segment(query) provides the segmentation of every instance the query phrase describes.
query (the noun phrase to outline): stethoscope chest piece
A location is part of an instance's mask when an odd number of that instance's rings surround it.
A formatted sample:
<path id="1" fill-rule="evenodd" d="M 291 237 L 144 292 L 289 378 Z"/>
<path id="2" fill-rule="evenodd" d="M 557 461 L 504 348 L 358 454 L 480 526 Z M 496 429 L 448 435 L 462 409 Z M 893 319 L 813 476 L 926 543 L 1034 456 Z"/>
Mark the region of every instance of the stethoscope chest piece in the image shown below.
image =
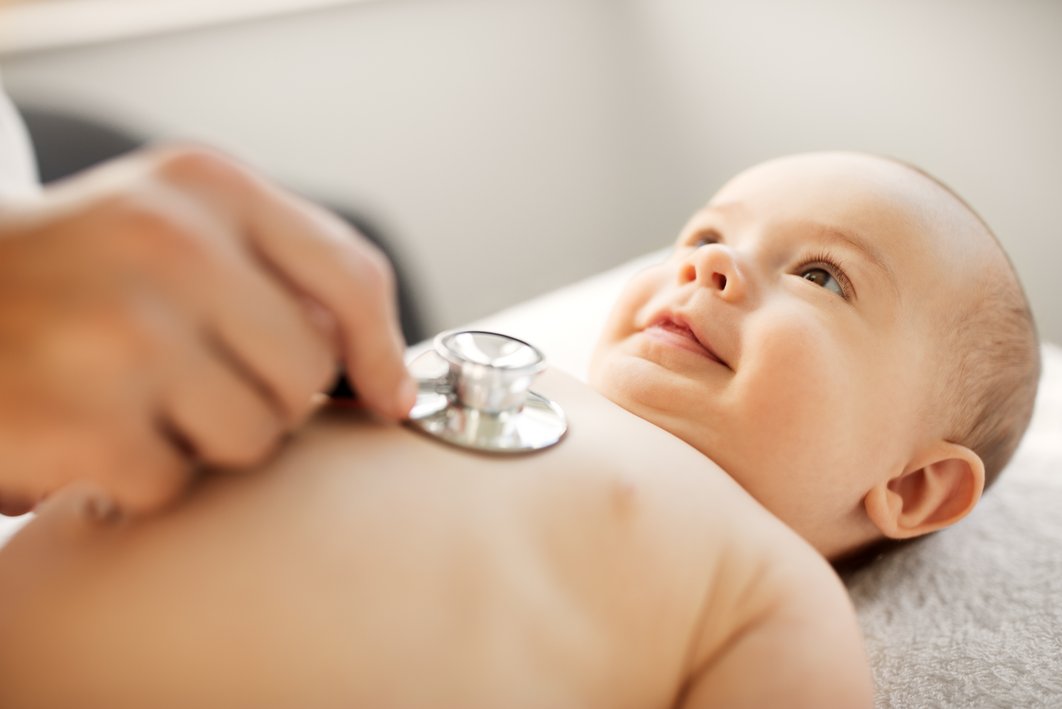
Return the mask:
<path id="1" fill-rule="evenodd" d="M 533 380 L 545 367 L 545 360 L 539 349 L 513 337 L 487 331 L 449 331 L 435 337 L 432 348 L 411 361 L 410 370 L 419 383 L 418 399 L 410 414 L 410 425 L 452 445 L 493 453 L 517 453 L 541 450 L 559 442 L 567 430 L 566 416 L 557 404 L 529 390 Z"/>

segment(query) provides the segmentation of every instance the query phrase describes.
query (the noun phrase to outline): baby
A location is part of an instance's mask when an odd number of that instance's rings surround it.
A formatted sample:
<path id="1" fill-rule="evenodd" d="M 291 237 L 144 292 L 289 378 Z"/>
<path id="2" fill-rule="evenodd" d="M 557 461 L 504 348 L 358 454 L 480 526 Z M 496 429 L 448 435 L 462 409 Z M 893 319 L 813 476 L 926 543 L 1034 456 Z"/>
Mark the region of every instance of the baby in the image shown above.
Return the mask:
<path id="1" fill-rule="evenodd" d="M 951 525 L 969 512 L 1014 452 L 1031 416 L 1039 372 L 1039 348 L 1028 303 L 1010 262 L 984 222 L 948 188 L 918 169 L 870 155 L 816 154 L 773 160 L 732 179 L 684 228 L 671 259 L 639 275 L 622 293 L 596 349 L 591 383 L 614 402 L 669 431 L 712 458 L 758 500 L 832 560 L 883 539 L 907 539 Z"/>
<path id="2" fill-rule="evenodd" d="M 673 256 L 639 275 L 621 295 L 594 355 L 591 389 L 553 370 L 536 387 L 566 408 L 573 428 L 563 444 L 537 455 L 502 460 L 453 449 L 355 411 L 322 411 L 271 464 L 252 474 L 208 476 L 185 502 L 151 518 L 113 526 L 86 526 L 58 494 L 0 554 L 0 706 L 242 706 L 549 707 L 870 706 L 873 693 L 857 625 L 843 588 L 827 562 L 887 539 L 905 539 L 948 526 L 966 514 L 1014 449 L 1030 415 L 1039 361 L 1035 335 L 1021 288 L 996 241 L 968 207 L 932 179 L 905 165 L 861 154 L 817 154 L 781 159 L 754 168 L 729 182 L 683 231 Z"/>

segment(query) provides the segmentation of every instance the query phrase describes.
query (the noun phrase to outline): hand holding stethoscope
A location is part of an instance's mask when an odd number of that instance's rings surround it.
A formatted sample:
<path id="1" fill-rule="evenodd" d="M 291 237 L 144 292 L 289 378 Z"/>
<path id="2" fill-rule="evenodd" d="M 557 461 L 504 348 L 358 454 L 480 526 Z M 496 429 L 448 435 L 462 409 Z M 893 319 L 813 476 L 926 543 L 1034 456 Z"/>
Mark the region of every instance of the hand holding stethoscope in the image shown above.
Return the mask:
<path id="1" fill-rule="evenodd" d="M 48 189 L 41 198 L 2 205 L 0 222 L 0 513 L 25 512 L 47 495 L 74 482 L 89 483 L 126 514 L 157 509 L 181 493 L 196 466 L 243 467 L 262 460 L 315 409 L 314 394 L 327 389 L 342 364 L 368 407 L 394 420 L 406 417 L 417 390 L 404 365 L 389 265 L 373 246 L 325 211 L 270 184 L 236 161 L 204 149 L 168 149 L 141 151 Z"/>

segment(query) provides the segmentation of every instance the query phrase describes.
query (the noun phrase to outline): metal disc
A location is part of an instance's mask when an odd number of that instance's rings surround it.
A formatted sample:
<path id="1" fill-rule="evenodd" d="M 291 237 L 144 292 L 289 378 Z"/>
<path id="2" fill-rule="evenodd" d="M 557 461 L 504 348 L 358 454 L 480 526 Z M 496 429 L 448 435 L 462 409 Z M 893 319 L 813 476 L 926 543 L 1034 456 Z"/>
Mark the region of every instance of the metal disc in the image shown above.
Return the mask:
<path id="1" fill-rule="evenodd" d="M 478 331 L 455 331 L 437 336 L 434 349 L 425 351 L 410 362 L 409 370 L 419 384 L 418 397 L 410 413 L 408 425 L 442 441 L 460 447 L 492 453 L 518 453 L 536 451 L 557 443 L 566 434 L 567 422 L 564 413 L 557 404 L 527 389 L 532 379 L 544 366 L 542 355 L 537 349 L 522 341 L 501 334 Z"/>
<path id="2" fill-rule="evenodd" d="M 450 444 L 465 448 L 494 453 L 518 453 L 539 450 L 557 443 L 567 432 L 566 416 L 557 404 L 533 392 L 529 392 L 524 406 L 517 412 L 502 414 L 488 414 L 453 403 L 439 407 L 438 393 L 424 392 L 423 408 L 420 396 L 408 422 L 413 427 Z"/>

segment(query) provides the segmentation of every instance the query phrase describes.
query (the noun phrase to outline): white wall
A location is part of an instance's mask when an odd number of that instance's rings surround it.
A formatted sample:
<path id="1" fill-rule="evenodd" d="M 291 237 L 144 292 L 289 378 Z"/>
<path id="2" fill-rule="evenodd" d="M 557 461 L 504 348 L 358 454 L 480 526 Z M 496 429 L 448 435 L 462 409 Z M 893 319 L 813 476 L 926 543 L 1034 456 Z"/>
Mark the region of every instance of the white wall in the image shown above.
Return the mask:
<path id="1" fill-rule="evenodd" d="M 634 254 L 642 248 L 625 231 L 626 245 L 616 246 L 616 233 L 624 231 L 629 178 L 622 70 L 617 71 L 616 18 L 608 1 L 383 0 L 267 20 L 115 43 L 5 57 L 5 84 L 15 99 L 61 101 L 145 125 L 158 134 L 195 137 L 218 144 L 246 158 L 286 182 L 315 193 L 364 207 L 396 242 L 414 272 L 430 324 L 438 330 L 562 284 Z"/>
<path id="2" fill-rule="evenodd" d="M 1002 3 L 986 0 L 855 2 L 849 0 L 706 2 L 691 0 L 642 0 L 629 20 L 640 29 L 639 54 L 652 78 L 650 103 L 663 107 L 656 132 L 669 135 L 666 174 L 674 175 L 672 190 L 660 192 L 672 212 L 680 212 L 741 168 L 774 155 L 812 149 L 849 148 L 893 155 L 914 162 L 951 185 L 973 205 L 997 233 L 1021 274 L 1044 337 L 1062 344 L 1062 225 L 1057 214 L 1062 192 L 1062 3 L 1049 0 Z"/>
<path id="3" fill-rule="evenodd" d="M 3 56 L 6 87 L 19 99 L 42 99 L 115 115 L 158 134 L 196 137 L 222 145 L 290 184 L 365 208 L 397 243 L 413 271 L 432 329 L 451 326 L 667 243 L 690 212 L 731 174 L 765 157 L 806 149 L 840 147 L 891 153 L 922 165 L 962 192 L 998 231 L 1025 280 L 1044 335 L 1062 343 L 1062 241 L 1053 207 L 1062 187 L 1062 96 L 1056 70 L 1062 66 L 1062 4 L 1050 0 L 1001 3 L 984 0 L 891 3 L 650 0 L 383 0 L 269 19 L 105 44 Z"/>

